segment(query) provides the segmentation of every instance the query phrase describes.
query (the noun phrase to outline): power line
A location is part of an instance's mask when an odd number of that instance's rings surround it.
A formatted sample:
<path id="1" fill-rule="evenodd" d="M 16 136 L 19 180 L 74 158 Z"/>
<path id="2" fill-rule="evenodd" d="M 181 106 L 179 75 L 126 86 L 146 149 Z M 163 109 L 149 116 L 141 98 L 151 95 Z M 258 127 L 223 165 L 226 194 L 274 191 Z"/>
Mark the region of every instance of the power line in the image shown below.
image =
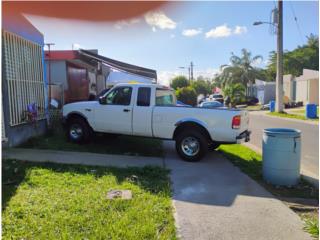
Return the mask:
<path id="1" fill-rule="evenodd" d="M 290 2 L 290 6 L 292 13 L 293 14 L 296 25 L 297 28 L 301 39 L 302 44 L 304 43 L 303 38 L 303 36 L 299 25 L 298 20 L 295 13 L 293 6 L 291 1 L 288 2 Z"/>

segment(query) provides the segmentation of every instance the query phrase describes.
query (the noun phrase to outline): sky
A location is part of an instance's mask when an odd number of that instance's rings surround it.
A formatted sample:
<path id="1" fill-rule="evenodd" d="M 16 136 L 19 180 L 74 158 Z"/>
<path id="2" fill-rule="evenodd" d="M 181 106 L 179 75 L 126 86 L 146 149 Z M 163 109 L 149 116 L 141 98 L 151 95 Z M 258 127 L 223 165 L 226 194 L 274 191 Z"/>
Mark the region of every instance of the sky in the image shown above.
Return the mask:
<path id="1" fill-rule="evenodd" d="M 228 64 L 231 53 L 240 54 L 242 48 L 246 48 L 254 55 L 263 55 L 263 60 L 254 64 L 258 67 L 265 67 L 268 62 L 268 56 L 270 51 L 276 50 L 276 36 L 269 33 L 270 26 L 266 24 L 253 27 L 253 21 L 264 21 L 269 22 L 271 10 L 276 6 L 276 1 L 250 1 L 246 2 L 238 1 L 234 2 L 228 1 L 213 1 L 211 2 L 181 2 L 169 4 L 140 16 L 115 22 L 91 22 L 76 20 L 69 20 L 28 15 L 27 19 L 44 34 L 45 42 L 55 43 L 52 50 L 69 50 L 73 48 L 98 49 L 100 55 L 133 64 L 157 70 L 158 81 L 163 84 L 168 84 L 170 78 L 180 74 L 188 76 L 188 70 L 179 67 L 188 67 L 191 61 L 194 63 L 194 77 L 201 75 L 212 78 L 214 74 L 218 72 L 221 65 Z M 312 33 L 319 35 L 319 6 L 317 1 L 284 1 L 284 49 L 291 50 L 307 41 L 306 37 Z M 297 23 L 293 17 L 297 17 Z"/>

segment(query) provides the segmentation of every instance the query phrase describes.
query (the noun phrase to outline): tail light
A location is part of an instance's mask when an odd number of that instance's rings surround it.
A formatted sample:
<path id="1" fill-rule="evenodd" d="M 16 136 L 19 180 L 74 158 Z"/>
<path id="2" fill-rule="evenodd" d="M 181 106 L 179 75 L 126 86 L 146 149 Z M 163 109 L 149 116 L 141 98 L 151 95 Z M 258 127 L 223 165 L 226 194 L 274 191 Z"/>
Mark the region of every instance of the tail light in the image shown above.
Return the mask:
<path id="1" fill-rule="evenodd" d="M 232 128 L 235 129 L 239 129 L 241 124 L 241 116 L 239 115 L 237 115 L 233 117 L 232 122 Z"/>

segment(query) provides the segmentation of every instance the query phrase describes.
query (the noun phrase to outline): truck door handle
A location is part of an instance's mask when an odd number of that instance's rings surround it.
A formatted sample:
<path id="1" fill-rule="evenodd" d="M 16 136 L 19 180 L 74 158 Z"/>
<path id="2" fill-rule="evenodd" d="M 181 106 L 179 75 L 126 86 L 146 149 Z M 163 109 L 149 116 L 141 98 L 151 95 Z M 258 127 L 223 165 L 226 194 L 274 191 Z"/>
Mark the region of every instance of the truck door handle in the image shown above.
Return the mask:
<path id="1" fill-rule="evenodd" d="M 123 109 L 124 112 L 130 112 L 130 109 Z"/>

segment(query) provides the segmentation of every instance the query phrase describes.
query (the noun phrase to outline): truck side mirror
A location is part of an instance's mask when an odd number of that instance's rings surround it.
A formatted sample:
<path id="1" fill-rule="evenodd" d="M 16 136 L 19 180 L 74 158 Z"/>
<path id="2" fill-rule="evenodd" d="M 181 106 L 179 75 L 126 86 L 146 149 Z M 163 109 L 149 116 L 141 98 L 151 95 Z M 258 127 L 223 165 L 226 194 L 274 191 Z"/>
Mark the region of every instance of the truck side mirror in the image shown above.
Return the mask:
<path id="1" fill-rule="evenodd" d="M 105 103 L 106 105 L 106 98 L 102 96 L 100 97 L 99 98 L 99 103 L 104 105 Z"/>

